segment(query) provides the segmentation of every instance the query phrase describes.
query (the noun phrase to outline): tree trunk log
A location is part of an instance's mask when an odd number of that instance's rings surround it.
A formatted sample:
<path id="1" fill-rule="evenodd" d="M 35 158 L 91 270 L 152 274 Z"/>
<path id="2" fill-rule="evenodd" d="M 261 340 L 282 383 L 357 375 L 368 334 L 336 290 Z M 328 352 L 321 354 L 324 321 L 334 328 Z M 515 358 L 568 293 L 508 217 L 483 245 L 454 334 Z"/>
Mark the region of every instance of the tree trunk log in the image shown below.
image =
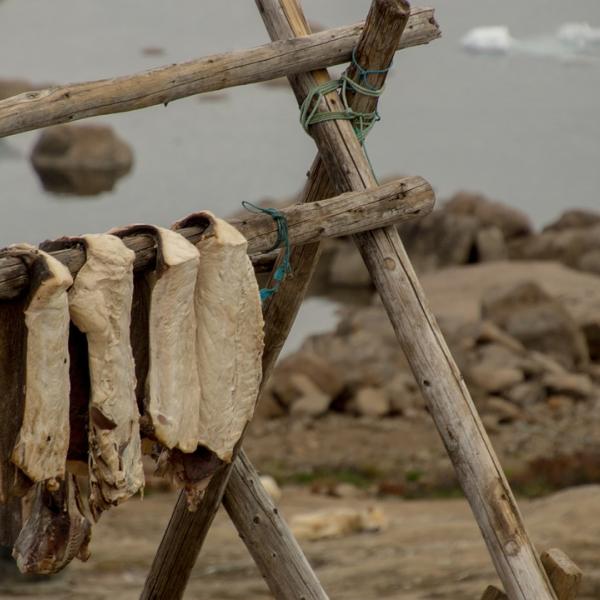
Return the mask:
<path id="1" fill-rule="evenodd" d="M 434 194 L 430 185 L 420 177 L 406 177 L 364 192 L 344 194 L 307 206 L 292 206 L 280 209 L 287 219 L 290 245 L 308 244 L 324 238 L 345 236 L 369 228 L 377 228 L 387 224 L 401 222 L 427 214 L 433 209 Z M 270 250 L 277 241 L 277 229 L 273 219 L 267 215 L 249 215 L 246 219 L 230 221 L 248 239 L 248 253 L 259 254 Z M 18 258 L 0 258 L 0 300 L 15 298 L 28 286 L 27 270 Z M 155 242 L 151 235 L 139 234 L 124 236 L 123 240 L 128 247 L 136 252 L 135 271 L 152 268 L 156 258 Z M 68 267 L 74 276 L 85 263 L 84 247 L 75 247 L 50 253 Z M 200 227 L 189 227 L 178 231 L 194 244 L 206 233 Z"/>
<path id="2" fill-rule="evenodd" d="M 252 49 L 221 54 L 123 77 L 64 86 L 29 92 L 0 101 L 0 138 L 26 131 L 95 116 L 129 111 L 162 104 L 193 95 L 241 85 L 271 80 L 290 74 L 347 62 L 360 35 L 363 23 L 320 32 L 308 37 L 269 44 Z M 426 44 L 440 36 L 432 9 L 415 8 L 412 12 L 409 26 L 399 48 Z"/>

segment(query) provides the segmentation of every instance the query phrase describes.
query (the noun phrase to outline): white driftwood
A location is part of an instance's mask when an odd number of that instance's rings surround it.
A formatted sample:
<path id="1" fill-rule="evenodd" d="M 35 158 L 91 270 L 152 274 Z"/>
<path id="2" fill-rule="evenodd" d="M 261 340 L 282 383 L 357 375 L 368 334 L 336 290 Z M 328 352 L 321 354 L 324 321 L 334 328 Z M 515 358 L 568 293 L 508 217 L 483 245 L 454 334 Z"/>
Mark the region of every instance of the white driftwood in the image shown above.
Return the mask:
<path id="1" fill-rule="evenodd" d="M 73 323 L 87 336 L 91 387 L 89 434 L 90 487 L 90 507 L 96 519 L 108 506 L 116 505 L 137 493 L 144 484 L 139 429 L 139 414 L 135 394 L 135 370 L 129 338 L 133 284 L 133 261 L 135 256 L 116 235 L 83 235 L 86 248 L 86 262 L 79 272 L 69 293 L 69 304 Z"/>
<path id="2" fill-rule="evenodd" d="M 199 263 L 199 251 L 181 235 L 171 230 L 155 227 L 157 241 L 157 270 L 147 275 L 151 288 L 149 327 L 149 371 L 146 384 L 145 412 L 150 417 L 157 440 L 170 449 L 177 447 L 184 452 L 193 452 L 198 444 L 200 386 L 196 364 L 196 323 L 194 297 Z"/>
<path id="3" fill-rule="evenodd" d="M 31 265 L 37 263 L 35 268 L 44 271 L 41 283 L 29 301 L 25 313 L 27 332 L 25 400 L 22 425 L 12 455 L 12 461 L 34 482 L 64 478 L 69 440 L 69 395 L 70 391 L 68 342 L 69 320 L 67 289 L 72 283 L 72 278 L 67 268 L 51 256 L 27 244 L 10 246 L 10 252 Z"/>
<path id="4" fill-rule="evenodd" d="M 13 553 L 21 573 L 52 574 L 62 570 L 75 556 L 85 562 L 89 557 L 88 545 L 91 535 L 91 524 L 81 513 L 79 506 L 79 490 L 74 476 L 69 474 L 55 491 L 49 491 L 44 483 L 38 483 L 32 491 L 33 499 L 30 513 L 15 543 Z"/>
<path id="5" fill-rule="evenodd" d="M 247 254 L 247 242 L 241 233 L 226 222 L 216 218 L 209 212 L 198 213 L 175 225 L 176 228 L 190 226 L 194 219 L 210 219 L 213 234 L 197 244 L 200 255 L 195 303 L 197 324 L 197 352 L 201 394 L 199 417 L 198 442 L 212 451 L 223 461 L 230 462 L 233 450 L 245 427 L 252 417 L 262 376 L 261 362 L 263 347 L 263 320 L 258 288 L 251 262 Z"/>

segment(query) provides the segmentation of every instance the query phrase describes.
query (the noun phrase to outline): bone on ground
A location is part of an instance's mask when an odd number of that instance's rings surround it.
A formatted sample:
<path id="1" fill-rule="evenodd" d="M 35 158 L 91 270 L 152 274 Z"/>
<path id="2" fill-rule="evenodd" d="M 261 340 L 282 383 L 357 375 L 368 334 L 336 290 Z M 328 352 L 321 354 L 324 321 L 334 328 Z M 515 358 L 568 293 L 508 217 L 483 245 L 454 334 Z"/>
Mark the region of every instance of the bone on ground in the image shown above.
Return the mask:
<path id="1" fill-rule="evenodd" d="M 262 374 L 263 328 L 262 310 L 257 282 L 247 251 L 247 241 L 237 229 L 207 211 L 190 216 L 174 225 L 175 229 L 209 222 L 208 233 L 197 245 L 200 256 L 195 297 L 195 310 L 197 322 L 197 356 L 201 395 L 199 414 L 198 442 L 212 451 L 223 461 L 230 462 L 233 450 L 245 427 L 252 417 L 256 403 Z"/>
<path id="2" fill-rule="evenodd" d="M 86 262 L 77 275 L 69 294 L 69 306 L 73 323 L 87 336 L 91 387 L 89 430 L 90 486 L 90 507 L 95 519 L 108 507 L 116 505 L 137 493 L 144 484 L 139 427 L 139 414 L 135 393 L 135 370 L 130 341 L 131 308 L 133 288 L 133 263 L 135 255 L 117 236 L 103 234 L 91 234 L 82 237 L 86 247 Z"/>
<path id="3" fill-rule="evenodd" d="M 25 311 L 25 323 L 27 332 L 24 405 L 22 423 L 12 454 L 12 462 L 21 469 L 33 483 L 64 478 L 69 440 L 69 365 L 68 342 L 69 320 L 67 289 L 72 283 L 72 278 L 67 268 L 51 256 L 27 244 L 20 244 L 9 247 L 8 252 L 14 256 L 19 256 L 35 274 L 34 282 Z"/>
<path id="4" fill-rule="evenodd" d="M 85 561 L 89 558 L 88 546 L 91 535 L 91 524 L 81 513 L 79 508 L 80 500 L 75 476 L 68 474 L 55 491 L 50 491 L 45 483 L 38 483 L 30 492 L 33 497 L 31 510 L 15 543 L 13 553 L 21 573 L 52 574 L 61 570 L 75 557 Z"/>

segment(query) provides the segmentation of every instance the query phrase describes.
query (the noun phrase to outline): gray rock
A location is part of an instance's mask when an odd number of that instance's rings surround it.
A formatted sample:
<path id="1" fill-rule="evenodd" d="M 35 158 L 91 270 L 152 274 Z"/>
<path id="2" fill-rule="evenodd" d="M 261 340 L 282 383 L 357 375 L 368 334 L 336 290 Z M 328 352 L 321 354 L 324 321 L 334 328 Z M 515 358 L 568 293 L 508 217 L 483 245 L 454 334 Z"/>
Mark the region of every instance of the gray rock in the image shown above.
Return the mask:
<path id="1" fill-rule="evenodd" d="M 476 245 L 479 262 L 488 262 L 492 261 L 503 260 L 508 257 L 508 251 L 502 231 L 496 225 L 479 230 L 476 237 Z"/>
<path id="2" fill-rule="evenodd" d="M 287 378 L 292 374 L 304 374 L 324 393 L 331 398 L 334 399 L 340 394 L 344 387 L 344 381 L 339 369 L 323 355 L 318 355 L 308 350 L 302 350 L 287 357 L 279 363 L 276 378 Z"/>
<path id="3" fill-rule="evenodd" d="M 506 424 L 511 423 L 522 418 L 522 411 L 512 403 L 498 396 L 490 396 L 486 401 L 484 410 L 489 414 L 493 415 L 497 420 L 497 424 Z"/>
<path id="4" fill-rule="evenodd" d="M 133 164 L 133 153 L 129 145 L 119 138 L 110 127 L 95 125 L 61 125 L 46 129 L 40 135 L 31 153 L 31 162 L 46 189 L 53 192 L 83 195 L 91 195 L 111 190 L 118 179 L 129 172 Z"/>
<path id="5" fill-rule="evenodd" d="M 495 201 L 490 200 L 481 195 L 467 192 L 458 192 L 445 205 L 445 210 L 458 215 L 466 215 L 474 217 L 481 227 L 497 227 L 506 239 L 527 235 L 532 232 L 531 222 L 526 214 L 514 208 Z"/>
<path id="6" fill-rule="evenodd" d="M 359 389 L 352 400 L 350 405 L 354 412 L 360 416 L 375 417 L 382 417 L 389 413 L 390 407 L 388 398 L 384 391 L 378 388 L 368 387 Z"/>
<path id="7" fill-rule="evenodd" d="M 591 395 L 593 391 L 593 385 L 590 377 L 586 374 L 567 373 L 563 374 L 547 374 L 543 377 L 542 381 L 545 387 L 551 392 L 568 395 L 574 397 L 583 398 Z"/>
<path id="8" fill-rule="evenodd" d="M 330 397 L 323 393 L 305 374 L 293 374 L 290 378 L 290 384 L 296 388 L 298 395 L 291 405 L 290 410 L 291 415 L 299 417 L 317 417 L 327 412 L 331 401 Z"/>
<path id="9" fill-rule="evenodd" d="M 547 353 L 569 369 L 586 364 L 589 360 L 588 350 L 585 338 L 575 322 L 561 304 L 552 298 L 535 283 L 531 281 L 524 281 L 512 286 L 493 289 L 484 295 L 482 301 L 482 316 L 493 322 L 521 342 L 529 349 Z"/>
<path id="10" fill-rule="evenodd" d="M 511 388 L 504 391 L 503 395 L 514 404 L 522 408 L 528 407 L 541 402 L 545 399 L 546 395 L 544 387 L 539 381 L 533 380 L 523 382 L 516 385 Z"/>
<path id="11" fill-rule="evenodd" d="M 476 386 L 489 393 L 495 393 L 510 388 L 524 380 L 524 375 L 522 371 L 518 369 L 509 367 L 498 367 L 487 364 L 482 364 L 471 367 L 468 373 L 468 377 Z"/>
<path id="12" fill-rule="evenodd" d="M 580 209 L 571 209 L 566 211 L 555 221 L 544 227 L 544 231 L 561 231 L 566 229 L 591 227 L 600 223 L 600 213 L 595 211 Z"/>

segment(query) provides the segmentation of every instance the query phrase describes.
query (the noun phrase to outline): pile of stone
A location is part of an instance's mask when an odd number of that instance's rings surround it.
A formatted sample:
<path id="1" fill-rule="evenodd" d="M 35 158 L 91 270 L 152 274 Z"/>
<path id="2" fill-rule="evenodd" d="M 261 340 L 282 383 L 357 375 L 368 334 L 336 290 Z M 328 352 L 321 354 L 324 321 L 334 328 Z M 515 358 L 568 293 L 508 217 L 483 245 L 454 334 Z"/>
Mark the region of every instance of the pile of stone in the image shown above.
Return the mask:
<path id="1" fill-rule="evenodd" d="M 420 219 L 402 224 L 399 229 L 408 253 L 415 268 L 421 274 L 444 268 L 505 260 L 541 260 L 556 261 L 577 270 L 600 274 L 600 213 L 583 210 L 566 211 L 556 222 L 549 224 L 542 232 L 535 232 L 527 215 L 516 209 L 474 193 L 459 192 L 432 213 Z M 339 239 L 327 241 L 322 262 L 316 276 L 315 290 L 319 292 L 332 287 L 371 288 L 371 281 L 358 252 L 350 240 Z"/>
<path id="2" fill-rule="evenodd" d="M 514 259 L 527 260 L 549 260 L 558 261 L 570 267 L 575 269 L 600 275 L 600 213 L 576 209 L 567 211 L 555 222 L 549 225 L 540 233 L 534 234 L 512 241 L 509 245 L 509 256 Z"/>
<path id="3" fill-rule="evenodd" d="M 570 418 L 600 408 L 600 279 L 577 274 L 579 284 L 573 285 L 569 270 L 559 265 L 544 265 L 553 269 L 537 269 L 539 279 L 548 279 L 555 294 L 549 293 L 533 275 L 530 279 L 522 277 L 524 271 L 535 272 L 537 263 L 524 263 L 511 270 L 512 263 L 504 263 L 459 270 L 469 280 L 457 281 L 458 275 L 441 271 L 424 277 L 423 281 L 451 348 L 487 427 L 493 430 L 515 422 L 541 423 Z M 347 309 L 335 332 L 318 335 L 308 339 L 299 351 L 283 360 L 276 369 L 259 406 L 259 415 L 269 418 L 286 416 L 315 418 L 332 411 L 370 418 L 393 416 L 414 420 L 428 418 L 426 407 L 382 307 L 376 301 L 367 307 Z M 448 288 L 459 294 L 464 287 L 465 305 L 449 295 Z M 579 293 L 585 301 L 585 306 L 576 300 Z"/>

